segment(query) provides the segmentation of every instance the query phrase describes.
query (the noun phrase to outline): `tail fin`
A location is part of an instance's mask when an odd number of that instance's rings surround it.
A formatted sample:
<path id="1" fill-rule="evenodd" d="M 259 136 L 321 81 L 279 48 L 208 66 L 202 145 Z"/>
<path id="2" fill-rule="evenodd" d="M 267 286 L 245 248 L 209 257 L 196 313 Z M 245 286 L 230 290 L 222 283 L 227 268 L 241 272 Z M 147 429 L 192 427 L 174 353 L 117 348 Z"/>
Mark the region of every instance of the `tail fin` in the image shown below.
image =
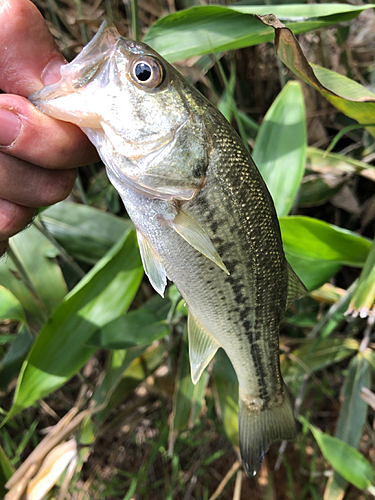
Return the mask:
<path id="1" fill-rule="evenodd" d="M 291 402 L 285 389 L 283 396 L 283 401 L 279 404 L 270 402 L 262 409 L 262 400 L 258 398 L 251 400 L 244 395 L 240 395 L 239 402 L 239 441 L 242 461 L 246 474 L 250 477 L 254 476 L 260 469 L 265 454 L 268 450 L 270 445 L 275 441 L 294 439 L 296 432 L 296 427 Z"/>

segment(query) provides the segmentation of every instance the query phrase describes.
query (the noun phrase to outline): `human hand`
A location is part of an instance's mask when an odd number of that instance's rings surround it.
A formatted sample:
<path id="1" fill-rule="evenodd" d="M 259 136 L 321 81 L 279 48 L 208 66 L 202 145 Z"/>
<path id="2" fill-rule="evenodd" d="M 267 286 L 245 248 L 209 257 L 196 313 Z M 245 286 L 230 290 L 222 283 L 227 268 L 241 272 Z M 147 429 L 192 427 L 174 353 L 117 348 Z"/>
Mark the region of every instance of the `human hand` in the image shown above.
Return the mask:
<path id="1" fill-rule="evenodd" d="M 74 185 L 77 167 L 97 160 L 96 150 L 79 128 L 71 124 L 55 120 L 38 111 L 25 97 L 49 84 L 54 83 L 60 79 L 59 67 L 65 62 L 58 50 L 38 9 L 28 0 L 0 0 L 0 89 L 6 94 L 0 94 L 0 256 L 5 252 L 8 238 L 20 231 L 30 222 L 38 207 L 51 205 L 66 198 Z"/>

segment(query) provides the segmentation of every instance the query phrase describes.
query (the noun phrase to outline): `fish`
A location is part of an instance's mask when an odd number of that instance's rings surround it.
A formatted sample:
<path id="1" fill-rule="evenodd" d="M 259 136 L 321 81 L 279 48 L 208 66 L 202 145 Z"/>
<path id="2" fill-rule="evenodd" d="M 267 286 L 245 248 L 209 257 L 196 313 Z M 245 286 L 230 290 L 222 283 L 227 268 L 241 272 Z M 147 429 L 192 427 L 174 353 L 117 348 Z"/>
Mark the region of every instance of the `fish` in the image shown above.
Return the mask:
<path id="1" fill-rule="evenodd" d="M 278 221 L 273 202 L 265 183 L 241 139 L 220 112 L 170 64 L 146 44 L 120 36 L 113 24 L 106 20 L 95 36 L 73 61 L 61 67 L 61 80 L 32 94 L 29 99 L 38 109 L 54 118 L 73 123 L 80 127 L 97 149 L 111 182 L 118 192 L 135 227 L 143 266 L 151 284 L 162 297 L 169 278 L 174 283 L 187 304 L 189 351 L 192 381 L 196 383 L 218 349 L 223 348 L 232 363 L 239 382 L 239 446 L 244 470 L 250 478 L 258 472 L 265 454 L 274 441 L 294 439 L 296 431 L 292 402 L 280 371 L 279 348 L 279 327 L 286 309 L 292 301 L 305 294 L 306 289 L 285 258 Z"/>

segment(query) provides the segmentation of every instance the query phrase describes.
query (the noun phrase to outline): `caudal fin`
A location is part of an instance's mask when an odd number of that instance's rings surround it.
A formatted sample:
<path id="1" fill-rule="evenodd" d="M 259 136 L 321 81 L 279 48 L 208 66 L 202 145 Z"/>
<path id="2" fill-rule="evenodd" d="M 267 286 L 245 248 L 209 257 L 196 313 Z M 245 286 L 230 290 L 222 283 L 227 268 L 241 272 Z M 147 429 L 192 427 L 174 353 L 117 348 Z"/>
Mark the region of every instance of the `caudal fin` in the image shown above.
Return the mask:
<path id="1" fill-rule="evenodd" d="M 258 399 L 251 400 L 242 394 L 239 399 L 239 441 L 242 461 L 246 474 L 250 477 L 254 476 L 259 470 L 265 454 L 268 450 L 270 445 L 275 441 L 294 439 L 296 432 L 296 427 L 291 402 L 286 392 L 284 392 L 284 396 L 282 401 L 279 405 L 270 403 L 266 406 L 262 408 L 262 400 Z"/>

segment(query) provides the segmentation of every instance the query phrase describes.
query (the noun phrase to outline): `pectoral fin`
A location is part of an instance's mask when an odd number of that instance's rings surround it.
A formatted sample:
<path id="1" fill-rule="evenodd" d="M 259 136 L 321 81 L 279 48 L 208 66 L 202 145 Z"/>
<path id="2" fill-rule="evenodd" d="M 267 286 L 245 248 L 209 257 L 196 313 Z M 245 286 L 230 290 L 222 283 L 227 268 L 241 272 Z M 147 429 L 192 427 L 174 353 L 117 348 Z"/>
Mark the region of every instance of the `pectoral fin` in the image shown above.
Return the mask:
<path id="1" fill-rule="evenodd" d="M 288 286 L 287 295 L 286 310 L 290 306 L 293 301 L 301 297 L 307 293 L 307 289 L 306 288 L 300 279 L 296 274 L 292 268 L 289 263 L 287 263 L 288 277 Z"/>
<path id="2" fill-rule="evenodd" d="M 217 265 L 229 275 L 230 274 L 217 251 L 214 247 L 209 237 L 202 227 L 194 220 L 181 210 L 180 211 L 171 224 L 176 232 L 198 251 L 204 255 Z"/>
<path id="3" fill-rule="evenodd" d="M 193 383 L 197 383 L 202 373 L 213 357 L 220 346 L 200 325 L 191 313 L 189 311 L 188 322 L 189 352 L 191 371 L 191 375 Z"/>
<path id="4" fill-rule="evenodd" d="M 167 283 L 166 274 L 164 267 L 158 256 L 153 248 L 149 242 L 148 239 L 143 236 L 141 232 L 137 230 L 137 237 L 142 261 L 145 272 L 149 279 L 151 284 L 158 293 L 163 297 L 165 288 Z"/>

